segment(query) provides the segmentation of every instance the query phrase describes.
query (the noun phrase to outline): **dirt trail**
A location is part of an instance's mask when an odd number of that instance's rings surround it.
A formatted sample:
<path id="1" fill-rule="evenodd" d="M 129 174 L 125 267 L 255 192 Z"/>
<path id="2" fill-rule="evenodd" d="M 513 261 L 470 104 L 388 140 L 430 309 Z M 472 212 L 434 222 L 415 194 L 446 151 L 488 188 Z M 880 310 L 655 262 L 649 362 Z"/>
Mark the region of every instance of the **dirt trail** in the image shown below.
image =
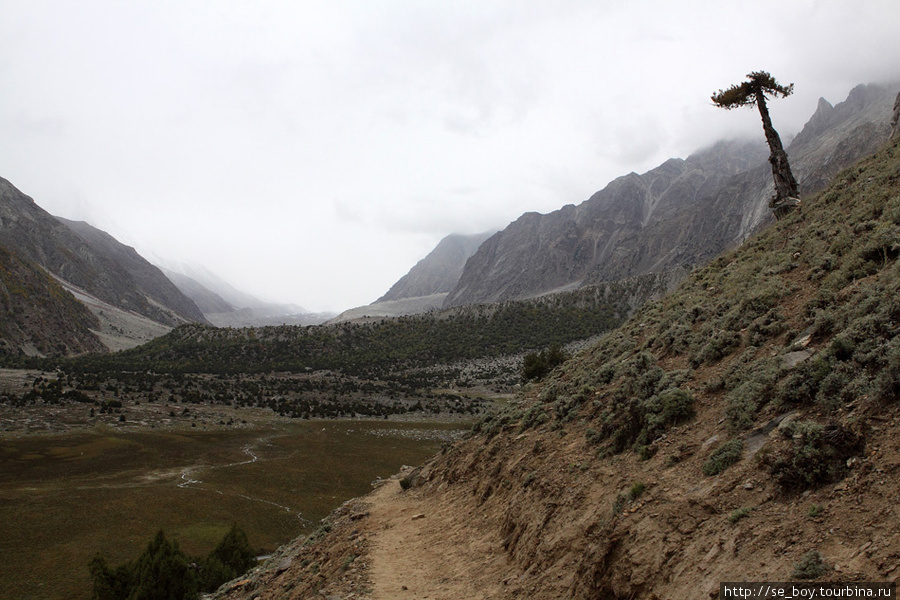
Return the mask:
<path id="1" fill-rule="evenodd" d="M 392 478 L 371 496 L 370 515 L 367 521 L 370 545 L 368 563 L 373 595 L 376 600 L 430 599 L 435 600 L 481 599 L 501 597 L 504 585 L 501 574 L 507 570 L 506 558 L 496 541 L 486 534 L 490 528 L 480 527 L 481 515 L 473 514 L 466 518 L 448 510 L 444 501 L 435 502 L 436 498 L 430 497 L 427 507 L 415 489 L 402 492 L 398 481 Z"/>

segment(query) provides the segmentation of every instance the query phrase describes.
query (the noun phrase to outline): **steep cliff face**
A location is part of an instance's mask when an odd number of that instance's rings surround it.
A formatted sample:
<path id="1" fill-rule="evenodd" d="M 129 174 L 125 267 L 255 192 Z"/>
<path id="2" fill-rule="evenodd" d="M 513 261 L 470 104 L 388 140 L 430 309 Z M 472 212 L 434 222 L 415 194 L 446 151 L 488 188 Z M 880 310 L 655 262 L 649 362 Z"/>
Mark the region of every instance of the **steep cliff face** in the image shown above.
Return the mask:
<path id="1" fill-rule="evenodd" d="M 64 222 L 50 215 L 5 179 L 0 178 L 0 242 L 65 281 L 115 307 L 142 315 L 162 324 L 172 326 L 188 321 L 206 322 L 198 308 L 176 288 L 159 270 L 148 263 L 133 250 L 119 243 L 110 236 L 83 223 Z"/>
<path id="2" fill-rule="evenodd" d="M 527 213 L 485 242 L 469 260 L 456 288 L 447 296 L 444 307 L 537 296 L 557 290 L 682 266 L 701 264 L 738 243 L 772 216 L 768 204 L 772 182 L 764 143 L 760 142 L 723 142 L 683 160 L 671 159 L 647 173 L 622 176 L 578 206 L 570 205 L 546 215 Z M 799 175 L 804 195 L 818 191 L 840 170 L 884 143 L 890 134 L 889 119 L 897 86 L 868 85 L 855 88 L 845 102 L 832 106 L 822 99 L 815 114 L 788 148 L 794 171 Z"/>

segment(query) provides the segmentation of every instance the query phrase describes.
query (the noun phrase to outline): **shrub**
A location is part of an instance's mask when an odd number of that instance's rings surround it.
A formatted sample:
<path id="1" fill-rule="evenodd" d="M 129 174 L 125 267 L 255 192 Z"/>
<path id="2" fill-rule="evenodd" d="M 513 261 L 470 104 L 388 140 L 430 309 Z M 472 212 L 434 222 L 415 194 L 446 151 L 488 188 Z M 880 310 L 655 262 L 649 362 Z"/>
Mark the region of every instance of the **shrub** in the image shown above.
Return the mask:
<path id="1" fill-rule="evenodd" d="M 633 501 L 642 495 L 646 489 L 646 485 L 641 482 L 635 482 L 631 487 L 629 491 L 628 497 L 630 501 Z"/>
<path id="2" fill-rule="evenodd" d="M 614 393 L 614 400 L 618 402 L 615 410 L 610 411 L 599 432 L 599 439 L 611 438 L 609 451 L 620 452 L 630 447 L 637 449 L 650 445 L 666 428 L 690 418 L 694 413 L 693 408 L 694 398 L 690 393 L 680 388 L 670 387 L 657 394 L 654 393 L 657 386 L 666 382 L 665 373 L 660 369 L 660 373 L 650 375 L 655 382 L 651 387 L 649 381 L 639 382 L 636 387 L 652 394 L 648 397 L 636 397 L 627 395 L 630 388 L 624 385 Z"/>
<path id="3" fill-rule="evenodd" d="M 728 516 L 728 521 L 733 524 L 743 518 L 747 517 L 753 509 L 752 507 L 742 507 L 731 512 Z"/>
<path id="4" fill-rule="evenodd" d="M 99 553 L 89 562 L 89 570 L 93 581 L 94 599 L 99 600 L 118 600 L 127 599 L 146 600 L 195 600 L 200 591 L 209 592 L 215 591 L 220 585 L 240 575 L 256 564 L 256 554 L 249 544 L 246 535 L 237 525 L 233 525 L 213 551 L 204 559 L 192 558 L 181 551 L 177 543 L 168 541 L 160 530 L 143 553 L 132 562 L 111 569 L 105 559 Z"/>
<path id="5" fill-rule="evenodd" d="M 808 404 L 814 401 L 818 393 L 822 381 L 832 370 L 832 362 L 826 358 L 816 357 L 799 364 L 790 375 L 778 384 L 775 391 L 776 400 L 785 404 L 798 405 Z"/>
<path id="6" fill-rule="evenodd" d="M 836 409 L 842 403 L 843 397 L 843 391 L 849 383 L 847 375 L 843 372 L 839 370 L 834 370 L 823 378 L 817 391 L 815 400 L 816 404 L 830 410 Z"/>
<path id="7" fill-rule="evenodd" d="M 528 381 L 541 379 L 551 372 L 554 368 L 561 364 L 570 358 L 570 354 L 566 353 L 559 345 L 555 344 L 538 353 L 533 352 L 526 355 L 523 360 L 522 373 L 523 380 Z"/>
<path id="8" fill-rule="evenodd" d="M 785 428 L 784 433 L 791 438 L 791 445 L 786 454 L 772 463 L 771 472 L 781 487 L 788 490 L 802 490 L 840 479 L 844 475 L 847 459 L 863 451 L 864 439 L 851 431 L 838 425 L 830 425 L 826 427 L 814 422 L 800 422 L 794 421 Z"/>
<path id="9" fill-rule="evenodd" d="M 714 334 L 690 359 L 692 365 L 696 367 L 705 364 L 712 364 L 720 360 L 731 353 L 740 346 L 741 340 L 740 334 L 732 331 L 719 331 Z"/>
<path id="10" fill-rule="evenodd" d="M 886 368 L 882 369 L 873 382 L 874 394 L 874 398 L 879 401 L 887 403 L 900 400 L 900 346 L 895 343 L 890 349 L 886 357 Z"/>
<path id="11" fill-rule="evenodd" d="M 792 574 L 792 579 L 809 580 L 816 579 L 830 572 L 833 568 L 826 563 L 820 553 L 814 550 L 810 550 L 802 558 L 799 562 L 795 564 Z"/>
<path id="12" fill-rule="evenodd" d="M 709 458 L 702 467 L 702 472 L 708 476 L 714 476 L 719 474 L 729 467 L 740 460 L 743 452 L 743 443 L 738 438 L 733 438 L 718 448 Z"/>
<path id="13" fill-rule="evenodd" d="M 177 542 L 168 541 L 160 530 L 142 555 L 132 563 L 123 565 L 111 570 L 102 556 L 98 555 L 91 560 L 89 568 L 93 580 L 94 596 L 97 600 L 119 600 L 125 598 L 139 598 L 143 600 L 192 600 L 198 597 L 199 586 L 196 575 L 190 567 L 190 558 L 179 549 Z"/>

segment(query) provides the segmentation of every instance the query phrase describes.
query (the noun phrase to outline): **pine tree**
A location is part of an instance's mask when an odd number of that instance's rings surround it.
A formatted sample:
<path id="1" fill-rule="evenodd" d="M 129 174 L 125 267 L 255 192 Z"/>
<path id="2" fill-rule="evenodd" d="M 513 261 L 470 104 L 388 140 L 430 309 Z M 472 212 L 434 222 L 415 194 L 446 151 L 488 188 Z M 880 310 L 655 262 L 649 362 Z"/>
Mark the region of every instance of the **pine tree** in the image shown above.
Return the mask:
<path id="1" fill-rule="evenodd" d="M 191 600 L 198 597 L 199 590 L 195 572 L 191 567 L 189 557 L 181 551 L 176 542 L 171 542 L 166 539 L 163 531 L 159 531 L 154 539 L 132 568 L 136 589 L 128 600 Z"/>
<path id="2" fill-rule="evenodd" d="M 222 584 L 240 575 L 257 564 L 256 554 L 250 545 L 246 533 L 234 523 L 231 528 L 213 551 L 209 555 L 204 564 L 202 579 L 202 587 L 204 591 L 214 591 Z"/>
<path id="3" fill-rule="evenodd" d="M 800 203 L 799 186 L 791 171 L 787 156 L 779 136 L 772 123 L 766 102 L 766 94 L 775 97 L 788 97 L 793 91 L 793 83 L 783 87 L 766 71 L 756 71 L 747 75 L 748 80 L 740 84 L 736 84 L 725 90 L 720 90 L 710 97 L 716 106 L 729 110 L 746 106 L 757 106 L 760 113 L 766 138 L 770 151 L 769 161 L 771 165 L 775 187 L 775 193 L 770 202 L 770 206 L 774 211 L 777 219 L 784 216 Z"/>

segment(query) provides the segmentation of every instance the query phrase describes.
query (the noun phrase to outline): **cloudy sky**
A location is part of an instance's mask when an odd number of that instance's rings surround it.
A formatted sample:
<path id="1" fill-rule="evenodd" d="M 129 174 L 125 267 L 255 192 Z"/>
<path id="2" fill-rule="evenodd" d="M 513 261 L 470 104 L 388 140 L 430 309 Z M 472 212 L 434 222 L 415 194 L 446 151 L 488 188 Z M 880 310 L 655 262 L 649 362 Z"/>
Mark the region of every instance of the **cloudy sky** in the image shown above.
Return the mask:
<path id="1" fill-rule="evenodd" d="M 900 4 L 895 0 L 753 0 L 749 1 L 487 0 L 244 0 L 0 0 L 0 174 L 53 214 L 90 222 L 152 259 L 203 265 L 242 289 L 268 300 L 296 303 L 313 310 L 340 310 L 373 302 L 446 235 L 502 228 L 526 211 L 549 212 L 565 204 L 581 202 L 618 175 L 649 170 L 671 156 L 683 156 L 722 137 L 763 134 L 756 112 L 716 110 L 708 97 L 754 70 L 769 70 L 781 83 L 795 82 L 795 95 L 771 104 L 775 125 L 788 140 L 813 113 L 820 95 L 837 104 L 859 82 L 900 81 Z"/>

